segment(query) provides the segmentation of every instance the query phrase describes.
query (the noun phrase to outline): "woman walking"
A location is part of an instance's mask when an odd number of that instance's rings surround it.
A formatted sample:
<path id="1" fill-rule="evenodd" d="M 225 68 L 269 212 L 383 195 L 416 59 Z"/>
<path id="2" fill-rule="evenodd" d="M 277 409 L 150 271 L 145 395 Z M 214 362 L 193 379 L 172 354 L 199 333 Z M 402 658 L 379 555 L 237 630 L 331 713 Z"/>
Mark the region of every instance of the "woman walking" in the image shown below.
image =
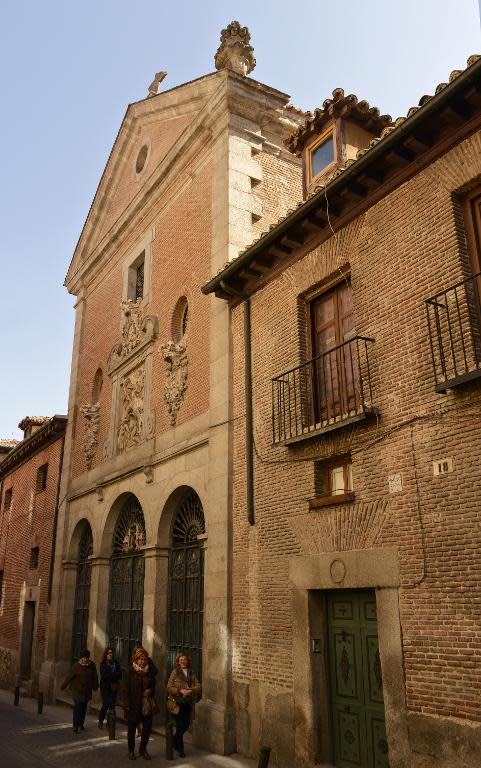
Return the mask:
<path id="1" fill-rule="evenodd" d="M 107 647 L 104 652 L 100 668 L 100 691 L 102 699 L 102 706 L 99 713 L 98 726 L 101 730 L 103 727 L 103 722 L 109 710 L 115 711 L 116 701 L 122 675 L 122 671 L 119 663 L 114 657 L 114 652 L 111 647 Z"/>
<path id="2" fill-rule="evenodd" d="M 90 660 L 90 651 L 86 649 L 80 652 L 79 660 L 74 666 L 61 687 L 64 691 L 68 685 L 74 702 L 73 715 L 73 729 L 74 733 L 85 730 L 84 724 L 88 702 L 92 697 L 92 692 L 98 690 L 98 678 L 96 666 L 94 662 Z"/>
<path id="3" fill-rule="evenodd" d="M 129 759 L 135 760 L 135 736 L 137 724 L 141 723 L 142 727 L 139 755 L 150 761 L 151 757 L 147 750 L 147 746 L 149 739 L 152 725 L 153 703 L 153 696 L 155 689 L 155 677 L 152 673 L 147 662 L 148 654 L 143 647 L 134 649 L 132 660 L 125 676 L 123 694 L 123 702 L 128 723 L 128 745 Z"/>
<path id="4" fill-rule="evenodd" d="M 173 745 L 180 757 L 185 757 L 183 738 L 184 734 L 188 729 L 190 724 L 193 700 L 194 695 L 200 694 L 201 690 L 201 685 L 194 672 L 191 667 L 191 661 L 189 657 L 186 653 L 182 652 L 176 656 L 175 665 L 167 684 L 167 690 L 170 695 L 174 697 L 179 707 L 179 712 L 174 715 L 176 723 L 176 731 Z"/>

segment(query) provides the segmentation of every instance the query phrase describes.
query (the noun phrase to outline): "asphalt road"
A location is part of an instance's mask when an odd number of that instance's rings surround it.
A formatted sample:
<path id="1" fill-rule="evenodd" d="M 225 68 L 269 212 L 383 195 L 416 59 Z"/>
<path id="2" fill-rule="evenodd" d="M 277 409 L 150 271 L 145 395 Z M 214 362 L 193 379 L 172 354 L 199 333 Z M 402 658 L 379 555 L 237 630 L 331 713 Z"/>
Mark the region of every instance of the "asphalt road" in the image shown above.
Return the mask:
<path id="1" fill-rule="evenodd" d="M 117 723 L 116 740 L 110 742 L 105 730 L 99 731 L 96 717 L 88 715 L 86 721 L 86 730 L 78 734 L 73 733 L 70 709 L 66 707 L 45 705 L 41 715 L 37 714 L 36 700 L 21 698 L 18 707 L 13 706 L 13 695 L 6 691 L 0 691 L 0 768 L 117 768 L 121 765 L 132 765 L 128 758 L 126 729 L 124 724 Z M 236 757 L 223 757 L 202 752 L 186 745 L 187 758 L 165 761 L 165 742 L 162 735 L 153 733 L 147 749 L 153 758 L 149 765 L 176 768 L 255 768 L 256 762 Z M 136 765 L 140 767 L 148 763 L 141 758 L 137 758 Z"/>

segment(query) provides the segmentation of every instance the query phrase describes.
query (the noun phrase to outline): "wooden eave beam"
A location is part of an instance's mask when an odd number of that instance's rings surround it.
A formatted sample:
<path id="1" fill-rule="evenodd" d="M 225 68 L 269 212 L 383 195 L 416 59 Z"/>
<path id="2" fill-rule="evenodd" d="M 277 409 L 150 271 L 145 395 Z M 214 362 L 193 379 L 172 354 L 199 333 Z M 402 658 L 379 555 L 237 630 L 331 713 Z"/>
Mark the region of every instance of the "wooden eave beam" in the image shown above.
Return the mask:
<path id="1" fill-rule="evenodd" d="M 292 244 L 296 247 L 303 244 L 306 238 L 305 234 L 299 226 L 293 227 L 286 232 L 281 240 L 281 242 L 289 245 Z"/>

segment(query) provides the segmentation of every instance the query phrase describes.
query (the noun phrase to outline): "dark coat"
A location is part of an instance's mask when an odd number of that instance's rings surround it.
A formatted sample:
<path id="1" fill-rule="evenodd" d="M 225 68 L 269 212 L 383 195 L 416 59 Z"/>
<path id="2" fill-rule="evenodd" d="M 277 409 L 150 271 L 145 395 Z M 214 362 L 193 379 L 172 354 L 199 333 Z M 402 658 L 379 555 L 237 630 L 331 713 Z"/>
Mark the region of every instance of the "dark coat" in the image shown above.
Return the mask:
<path id="1" fill-rule="evenodd" d="M 115 660 L 111 663 L 103 660 L 100 665 L 100 689 L 102 697 L 102 704 L 110 708 L 115 706 L 117 695 L 117 691 L 112 690 L 111 683 L 120 683 L 122 676 L 122 671 L 119 663 Z"/>
<path id="2" fill-rule="evenodd" d="M 124 681 L 122 693 L 122 704 L 125 710 L 127 719 L 132 720 L 139 720 L 142 712 L 142 703 L 145 689 L 150 689 L 152 697 L 155 690 L 155 676 L 151 673 L 150 666 L 146 674 L 141 674 L 135 671 L 131 663 L 127 671 L 124 676 Z"/>
<path id="3" fill-rule="evenodd" d="M 92 697 L 92 692 L 98 690 L 98 678 L 96 666 L 94 662 L 90 661 L 88 665 L 83 665 L 78 662 L 74 665 L 70 673 L 66 678 L 61 688 L 64 690 L 69 686 L 72 697 L 75 701 L 88 702 Z"/>

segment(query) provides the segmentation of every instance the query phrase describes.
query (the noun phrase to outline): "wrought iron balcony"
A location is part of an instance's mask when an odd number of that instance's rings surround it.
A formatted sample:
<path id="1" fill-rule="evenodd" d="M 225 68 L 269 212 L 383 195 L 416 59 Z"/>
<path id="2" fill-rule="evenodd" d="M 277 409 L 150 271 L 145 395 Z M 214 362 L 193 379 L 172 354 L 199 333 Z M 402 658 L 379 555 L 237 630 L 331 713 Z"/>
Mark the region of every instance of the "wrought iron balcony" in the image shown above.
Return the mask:
<path id="1" fill-rule="evenodd" d="M 272 379 L 272 416 L 273 442 L 290 444 L 316 434 L 320 434 L 355 421 L 365 418 L 368 414 L 377 412 L 372 403 L 372 396 L 369 351 L 374 340 L 363 336 L 357 336 L 324 353 Z"/>
<path id="2" fill-rule="evenodd" d="M 426 300 L 428 327 L 436 392 L 443 393 L 449 389 L 481 376 L 481 306 L 480 301 L 481 273 L 477 273 Z"/>

